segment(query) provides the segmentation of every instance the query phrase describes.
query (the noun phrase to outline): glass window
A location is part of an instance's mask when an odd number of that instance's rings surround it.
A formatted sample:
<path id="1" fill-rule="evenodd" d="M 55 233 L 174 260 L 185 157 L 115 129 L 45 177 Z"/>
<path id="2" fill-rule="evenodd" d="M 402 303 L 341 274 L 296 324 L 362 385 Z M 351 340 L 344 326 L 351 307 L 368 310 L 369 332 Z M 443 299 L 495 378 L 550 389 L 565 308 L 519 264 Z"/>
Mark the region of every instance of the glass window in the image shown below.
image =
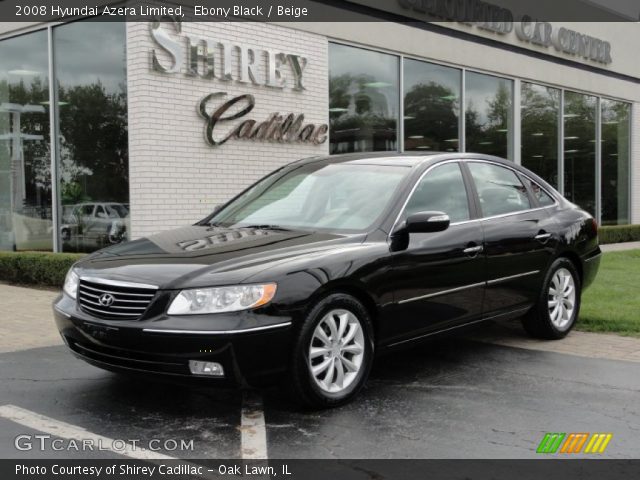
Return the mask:
<path id="1" fill-rule="evenodd" d="M 555 201 L 541 186 L 524 176 L 522 178 L 529 188 L 533 195 L 537 200 L 540 206 L 543 207 L 553 205 Z"/>
<path id="2" fill-rule="evenodd" d="M 513 126 L 513 82 L 507 79 L 471 72 L 467 72 L 465 76 L 465 90 L 466 106 L 465 117 L 466 139 L 466 151 L 470 152 L 494 155 L 504 158 L 513 159 L 511 148 L 511 141 Z"/>
<path id="3" fill-rule="evenodd" d="M 630 104 L 604 99 L 601 101 L 602 113 L 602 134 L 601 219 L 602 225 L 630 224 L 629 207 L 630 143 Z"/>
<path id="4" fill-rule="evenodd" d="M 51 172 L 49 106 L 47 31 L 40 31 L 0 41 L 0 250 L 52 250 Z"/>
<path id="5" fill-rule="evenodd" d="M 63 207 L 84 203 L 83 213 L 100 203 L 125 206 L 129 201 L 125 32 L 125 24 L 121 22 L 74 22 L 54 28 L 55 73 L 58 84 L 59 110 L 60 193 Z M 107 219 L 101 206 L 94 217 L 73 215 L 63 218 L 61 226 L 64 251 L 91 251 L 126 239 L 129 229 L 129 216 L 113 219 Z M 104 213 L 99 219 L 98 211 Z"/>
<path id="6" fill-rule="evenodd" d="M 486 217 L 510 213 L 530 209 L 531 205 L 527 194 L 526 189 L 516 174 L 512 170 L 496 165 L 484 163 L 475 163 L 473 162 L 468 164 L 471 173 L 477 190 L 483 216 Z"/>
<path id="7" fill-rule="evenodd" d="M 560 118 L 560 99 L 561 91 L 557 89 L 529 83 L 522 82 L 521 95 L 521 161 L 523 166 L 534 172 L 551 184 L 558 187 L 558 126 Z"/>
<path id="8" fill-rule="evenodd" d="M 595 193 L 596 187 L 595 178 L 596 130 L 595 116 L 596 112 L 596 97 L 589 96 L 574 92 L 565 92 L 564 131 L 564 196 L 568 199 L 595 216 Z"/>
<path id="9" fill-rule="evenodd" d="M 337 231 L 362 231 L 371 226 L 384 210 L 402 179 L 410 172 L 410 168 L 397 166 L 337 164 L 317 164 L 311 163 L 289 171 L 278 177 L 267 177 L 243 195 L 212 217 L 211 223 L 228 227 L 247 227 L 257 225 L 275 225 L 286 228 Z"/>
<path id="10" fill-rule="evenodd" d="M 461 71 L 457 69 L 414 60 L 406 59 L 404 63 L 404 148 L 407 152 L 412 150 L 439 151 L 459 151 L 459 119 L 460 103 Z"/>
<path id="11" fill-rule="evenodd" d="M 330 153 L 362 152 L 369 151 L 397 151 L 397 134 L 399 110 L 399 57 L 359 48 L 335 44 L 329 44 L 329 87 Z"/>
<path id="12" fill-rule="evenodd" d="M 445 213 L 450 216 L 451 223 L 469 220 L 470 216 L 468 200 L 463 178 L 458 163 L 450 163 L 435 168 L 424 176 L 413 193 L 405 209 L 405 218 L 415 213 L 429 211 L 436 211 Z"/>

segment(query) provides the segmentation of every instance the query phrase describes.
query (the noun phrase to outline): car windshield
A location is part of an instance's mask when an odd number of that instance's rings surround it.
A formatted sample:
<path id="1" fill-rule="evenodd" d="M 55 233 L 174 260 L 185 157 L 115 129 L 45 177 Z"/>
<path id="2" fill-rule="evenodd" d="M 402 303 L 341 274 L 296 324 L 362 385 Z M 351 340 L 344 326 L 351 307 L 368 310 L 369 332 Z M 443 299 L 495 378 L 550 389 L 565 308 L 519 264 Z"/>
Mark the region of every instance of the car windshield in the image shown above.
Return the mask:
<path id="1" fill-rule="evenodd" d="M 242 227 L 253 226 L 266 228 L 301 229 L 339 231 L 362 231 L 370 227 L 383 211 L 401 181 L 410 171 L 409 167 L 363 164 L 326 164 L 310 163 L 280 175 L 268 176 L 212 217 L 209 223 L 227 227 Z"/>

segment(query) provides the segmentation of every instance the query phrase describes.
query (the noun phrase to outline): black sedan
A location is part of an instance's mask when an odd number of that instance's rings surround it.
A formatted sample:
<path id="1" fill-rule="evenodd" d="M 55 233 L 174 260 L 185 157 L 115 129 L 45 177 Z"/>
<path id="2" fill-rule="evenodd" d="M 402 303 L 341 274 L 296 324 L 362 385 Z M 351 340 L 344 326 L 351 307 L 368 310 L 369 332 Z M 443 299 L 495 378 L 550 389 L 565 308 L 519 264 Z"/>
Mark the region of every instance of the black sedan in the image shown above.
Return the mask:
<path id="1" fill-rule="evenodd" d="M 532 172 L 499 158 L 470 154 L 413 155 L 384 153 L 347 155 L 305 159 L 286 166 L 265 177 L 195 225 L 109 247 L 84 258 L 68 272 L 62 295 L 53 304 L 56 323 L 67 345 L 76 356 L 96 366 L 115 371 L 154 374 L 253 387 L 283 380 L 299 401 L 312 406 L 336 406 L 353 398 L 365 383 L 375 355 L 450 330 L 491 319 L 522 318 L 525 329 L 533 336 L 549 339 L 564 338 L 578 318 L 582 290 L 594 280 L 600 261 L 596 221 Z"/>

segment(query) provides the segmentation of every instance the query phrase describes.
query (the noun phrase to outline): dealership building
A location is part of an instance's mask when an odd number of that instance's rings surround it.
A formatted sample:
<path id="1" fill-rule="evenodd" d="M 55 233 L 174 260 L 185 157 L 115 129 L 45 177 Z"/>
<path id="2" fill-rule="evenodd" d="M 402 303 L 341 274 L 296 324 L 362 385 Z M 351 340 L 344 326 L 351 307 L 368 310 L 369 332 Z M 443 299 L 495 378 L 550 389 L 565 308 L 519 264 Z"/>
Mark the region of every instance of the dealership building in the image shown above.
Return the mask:
<path id="1" fill-rule="evenodd" d="M 124 238 L 131 239 L 195 222 L 269 171 L 303 157 L 365 151 L 477 152 L 501 156 L 535 171 L 576 204 L 592 213 L 602 225 L 640 223 L 640 27 L 639 23 L 518 22 L 487 25 L 458 22 L 429 23 L 406 2 L 387 2 L 392 19 L 411 18 L 413 22 L 383 21 L 377 10 L 359 9 L 362 22 L 132 22 L 0 23 L 0 250 L 89 251 Z"/>

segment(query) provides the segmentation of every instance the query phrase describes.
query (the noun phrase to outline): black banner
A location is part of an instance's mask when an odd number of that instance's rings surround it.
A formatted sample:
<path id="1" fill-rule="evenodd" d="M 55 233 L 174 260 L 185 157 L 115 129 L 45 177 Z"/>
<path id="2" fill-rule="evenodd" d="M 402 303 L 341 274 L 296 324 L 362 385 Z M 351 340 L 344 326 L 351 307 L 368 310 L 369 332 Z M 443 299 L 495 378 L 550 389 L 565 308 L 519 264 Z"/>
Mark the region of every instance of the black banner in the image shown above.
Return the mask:
<path id="1" fill-rule="evenodd" d="M 183 480 L 234 478 L 300 480 L 435 480 L 455 479 L 492 480 L 502 479 L 533 480 L 595 479 L 600 480 L 640 478 L 640 460 L 541 460 L 266 460 L 260 461 L 224 460 L 48 460 L 0 460 L 0 477 L 4 480 L 12 479 L 69 480 L 139 480 L 144 479 Z"/>
<path id="2" fill-rule="evenodd" d="M 605 0 L 538 0 L 534 2 L 527 0 L 291 0 L 280 2 L 269 0 L 128 0 L 120 1 L 98 0 L 0 0 L 0 22 L 29 22 L 60 21 L 89 17 L 98 21 L 155 21 L 162 18 L 174 18 L 183 21 L 198 21 L 321 22 L 362 22 L 381 21 L 414 22 L 452 21 L 485 25 L 490 29 L 503 30 L 515 22 L 568 21 L 605 22 L 637 21 L 640 17 L 640 3 L 636 0 L 617 0 L 613 2 Z"/>

